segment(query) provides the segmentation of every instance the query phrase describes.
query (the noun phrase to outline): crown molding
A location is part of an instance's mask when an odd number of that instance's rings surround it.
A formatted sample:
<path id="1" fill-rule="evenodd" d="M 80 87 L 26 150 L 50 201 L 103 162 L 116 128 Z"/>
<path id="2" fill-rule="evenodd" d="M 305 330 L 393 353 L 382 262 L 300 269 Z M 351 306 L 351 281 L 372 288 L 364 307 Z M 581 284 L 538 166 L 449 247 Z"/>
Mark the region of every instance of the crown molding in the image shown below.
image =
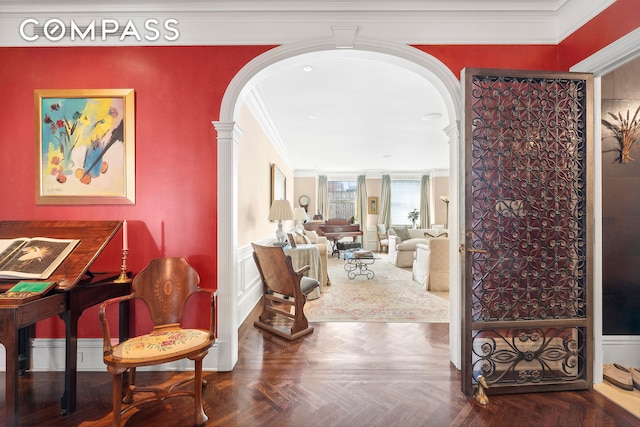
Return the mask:
<path id="1" fill-rule="evenodd" d="M 308 0 L 288 1 L 206 1 L 170 2 L 166 0 L 125 2 L 121 0 L 97 3 L 75 0 L 68 0 L 60 2 L 0 0 L 0 46 L 116 46 L 139 45 L 167 46 L 186 45 L 266 45 L 291 43 L 306 39 L 331 36 L 335 28 L 357 28 L 358 36 L 412 44 L 556 44 L 615 0 L 534 0 L 518 3 L 510 0 L 479 1 L 406 1 L 402 2 L 374 1 L 312 1 Z M 58 19 L 64 23 L 66 29 L 70 28 L 72 19 L 78 26 L 84 27 L 95 21 L 97 26 L 101 26 L 102 20 L 108 19 L 118 23 L 121 30 L 129 25 L 138 30 L 140 37 L 135 36 L 132 29 L 125 38 L 115 33 L 104 37 L 70 39 L 68 29 L 65 37 L 58 41 L 52 41 L 43 36 L 28 42 L 20 33 L 20 26 L 27 19 L 37 20 L 40 28 L 50 19 Z M 175 27 L 180 34 L 175 40 L 161 36 L 154 40 L 144 24 L 150 19 L 155 19 L 161 24 L 168 20 L 177 20 Z M 31 36 L 35 30 L 32 24 L 25 27 Z"/>
<path id="2" fill-rule="evenodd" d="M 259 87 L 256 86 L 248 93 L 244 99 L 245 104 L 269 140 L 285 163 L 290 169 L 293 164 L 293 160 L 280 135 L 275 124 L 273 123 L 266 100 Z"/>
<path id="3" fill-rule="evenodd" d="M 570 71 L 575 72 L 585 72 L 594 73 L 597 77 L 606 74 L 640 55 L 640 27 L 607 46 L 589 57 L 571 67 Z"/>

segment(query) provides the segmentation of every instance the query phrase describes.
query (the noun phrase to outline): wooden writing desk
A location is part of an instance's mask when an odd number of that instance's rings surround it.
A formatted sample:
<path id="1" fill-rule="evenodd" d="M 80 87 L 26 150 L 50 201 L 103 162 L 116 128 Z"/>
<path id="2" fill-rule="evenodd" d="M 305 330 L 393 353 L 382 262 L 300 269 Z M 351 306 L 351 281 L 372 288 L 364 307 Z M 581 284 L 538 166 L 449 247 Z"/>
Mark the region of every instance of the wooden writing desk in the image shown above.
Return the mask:
<path id="1" fill-rule="evenodd" d="M 18 379 L 19 333 L 21 329 L 58 314 L 65 323 L 66 341 L 65 382 L 64 393 L 61 400 L 62 414 L 73 412 L 76 406 L 77 354 L 77 326 L 79 317 L 85 309 L 110 298 L 130 294 L 130 284 L 116 284 L 112 281 L 119 276 L 119 271 L 112 274 L 90 274 L 89 268 L 116 233 L 121 226 L 121 221 L 0 221 L 0 238 L 41 237 L 79 239 L 80 243 L 75 248 L 47 280 L 59 282 L 60 288 L 42 298 L 23 304 L 11 306 L 0 306 L 0 342 L 6 347 L 6 383 L 5 404 L 7 425 L 16 424 L 18 417 Z M 128 337 L 129 328 L 128 306 L 121 306 L 120 339 Z M 15 284 L 17 280 L 0 279 L 0 290 L 5 291 Z"/>

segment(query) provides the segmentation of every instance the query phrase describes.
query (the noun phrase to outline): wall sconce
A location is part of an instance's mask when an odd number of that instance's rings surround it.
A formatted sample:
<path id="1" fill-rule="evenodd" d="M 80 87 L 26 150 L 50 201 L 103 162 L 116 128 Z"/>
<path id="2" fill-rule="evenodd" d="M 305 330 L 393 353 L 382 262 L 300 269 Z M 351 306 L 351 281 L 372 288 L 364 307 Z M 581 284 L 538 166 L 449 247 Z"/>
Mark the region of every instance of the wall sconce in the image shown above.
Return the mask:
<path id="1" fill-rule="evenodd" d="M 612 130 L 620 145 L 620 159 L 621 163 L 627 163 L 635 160 L 629 156 L 631 150 L 639 147 L 633 145 L 640 132 L 640 120 L 637 118 L 640 111 L 640 106 L 638 106 L 632 119 L 629 119 L 629 110 L 627 110 L 626 120 L 619 112 L 617 116 L 612 113 L 607 113 L 617 122 L 610 122 L 606 120 L 602 120 L 603 125 Z"/>

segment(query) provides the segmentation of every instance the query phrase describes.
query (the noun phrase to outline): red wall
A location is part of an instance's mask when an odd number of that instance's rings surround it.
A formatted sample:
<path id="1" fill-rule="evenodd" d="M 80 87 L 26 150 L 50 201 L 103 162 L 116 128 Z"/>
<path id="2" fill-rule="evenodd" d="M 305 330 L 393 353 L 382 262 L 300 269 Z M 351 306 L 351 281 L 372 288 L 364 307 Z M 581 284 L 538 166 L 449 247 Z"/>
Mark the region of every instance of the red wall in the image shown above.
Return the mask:
<path id="1" fill-rule="evenodd" d="M 45 220 L 80 220 L 127 219 L 129 235 L 129 267 L 136 273 L 152 258 L 163 256 L 184 256 L 198 270 L 204 287 L 216 289 L 217 191 L 217 174 L 216 133 L 211 121 L 218 120 L 222 97 L 231 79 L 248 61 L 270 48 L 262 47 L 188 47 L 0 48 L 0 99 L 4 100 L 0 107 L 5 127 L 0 137 L 0 159 L 4 159 L 0 189 L 0 219 Z M 35 206 L 35 178 L 34 88 L 134 88 L 136 108 L 136 205 Z M 118 271 L 120 263 L 122 236 L 118 235 L 94 265 L 93 271 Z M 96 307 L 84 313 L 80 321 L 80 337 L 101 337 Z M 57 317 L 37 324 L 37 335 L 41 337 L 64 337 L 64 325 Z"/>
<path id="2" fill-rule="evenodd" d="M 0 219 L 47 220 L 82 220 L 127 219 L 129 224 L 130 268 L 136 273 L 152 258 L 162 256 L 184 256 L 199 271 L 204 287 L 217 288 L 216 277 L 217 205 L 216 134 L 211 122 L 219 119 L 219 109 L 224 92 L 234 75 L 249 61 L 270 48 L 261 46 L 201 47 L 89 47 L 67 48 L 0 48 L 0 109 L 4 124 L 0 139 L 0 157 L 3 161 L 0 190 Z M 35 147 L 33 90 L 58 88 L 134 88 L 136 104 L 136 205 L 35 206 Z M 489 46 L 485 45 L 417 46 L 422 50 L 440 59 L 457 75 L 465 67 L 565 70 L 640 24 L 639 8 L 632 7 L 638 0 L 619 0 L 600 16 L 558 46 Z M 118 236 L 94 265 L 94 271 L 119 269 L 121 240 Z M 100 337 L 97 309 L 93 307 L 82 316 L 80 327 L 80 337 Z M 64 337 L 64 326 L 58 318 L 38 323 L 37 335 L 41 337 Z"/>
<path id="3" fill-rule="evenodd" d="M 557 47 L 553 45 L 466 45 L 423 45 L 415 47 L 439 59 L 459 78 L 462 68 L 505 68 L 535 70 L 557 70 Z"/>
<path id="4" fill-rule="evenodd" d="M 640 27 L 640 2 L 636 0 L 616 0 L 613 4 L 560 43 L 558 47 L 558 65 L 560 70 L 567 70 L 574 65 L 632 31 Z"/>

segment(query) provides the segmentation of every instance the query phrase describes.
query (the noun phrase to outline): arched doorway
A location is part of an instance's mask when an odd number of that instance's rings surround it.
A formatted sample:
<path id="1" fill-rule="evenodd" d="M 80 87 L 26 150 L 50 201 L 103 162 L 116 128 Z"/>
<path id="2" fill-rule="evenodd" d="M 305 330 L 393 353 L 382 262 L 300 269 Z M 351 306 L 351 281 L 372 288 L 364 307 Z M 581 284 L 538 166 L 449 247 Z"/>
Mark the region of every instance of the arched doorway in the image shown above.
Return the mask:
<path id="1" fill-rule="evenodd" d="M 251 61 L 234 77 L 223 97 L 220 114 L 220 120 L 213 123 L 217 131 L 218 153 L 218 311 L 218 342 L 215 366 L 210 367 L 222 371 L 230 371 L 238 360 L 238 329 L 240 321 L 238 314 L 238 248 L 237 235 L 238 141 L 241 131 L 235 122 L 243 95 L 261 76 L 268 67 L 284 59 L 311 52 L 344 48 L 344 34 L 340 33 L 335 37 L 286 45 L 270 50 Z M 382 53 L 405 60 L 405 65 L 434 84 L 445 102 L 450 124 L 444 129 L 449 141 L 450 198 L 450 238 L 453 242 L 459 242 L 458 187 L 459 176 L 458 163 L 460 150 L 459 135 L 459 125 L 462 112 L 461 102 L 460 83 L 453 73 L 439 60 L 417 49 L 408 46 L 373 40 L 357 40 L 357 50 Z M 460 316 L 459 259 L 453 243 L 450 255 L 450 284 L 450 358 L 457 367 L 460 362 Z"/>

